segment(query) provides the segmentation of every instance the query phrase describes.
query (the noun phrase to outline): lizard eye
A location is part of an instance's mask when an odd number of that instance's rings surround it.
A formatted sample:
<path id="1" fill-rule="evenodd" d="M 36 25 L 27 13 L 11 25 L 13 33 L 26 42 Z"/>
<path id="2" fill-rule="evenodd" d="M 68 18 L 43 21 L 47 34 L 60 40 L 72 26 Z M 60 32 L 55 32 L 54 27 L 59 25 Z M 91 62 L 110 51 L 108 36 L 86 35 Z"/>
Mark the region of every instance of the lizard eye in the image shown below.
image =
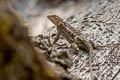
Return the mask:
<path id="1" fill-rule="evenodd" d="M 63 19 L 57 16 L 56 15 L 56 20 L 63 22 Z"/>

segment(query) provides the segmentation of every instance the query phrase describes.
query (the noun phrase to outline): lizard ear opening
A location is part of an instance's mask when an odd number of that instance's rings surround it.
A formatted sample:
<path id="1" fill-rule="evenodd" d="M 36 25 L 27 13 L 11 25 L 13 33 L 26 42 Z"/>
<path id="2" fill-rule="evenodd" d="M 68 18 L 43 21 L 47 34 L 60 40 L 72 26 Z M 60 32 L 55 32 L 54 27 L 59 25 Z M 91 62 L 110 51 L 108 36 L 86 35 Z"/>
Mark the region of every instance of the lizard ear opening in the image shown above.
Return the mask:
<path id="1" fill-rule="evenodd" d="M 62 25 L 62 22 L 60 20 L 57 25 L 60 26 Z"/>

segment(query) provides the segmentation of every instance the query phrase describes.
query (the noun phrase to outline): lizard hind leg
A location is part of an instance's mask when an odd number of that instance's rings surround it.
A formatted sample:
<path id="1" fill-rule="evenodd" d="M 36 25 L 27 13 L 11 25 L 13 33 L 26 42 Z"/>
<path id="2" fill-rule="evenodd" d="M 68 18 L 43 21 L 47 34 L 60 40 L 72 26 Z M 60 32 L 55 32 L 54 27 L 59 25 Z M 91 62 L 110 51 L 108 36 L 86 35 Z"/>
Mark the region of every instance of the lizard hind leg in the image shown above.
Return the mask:
<path id="1" fill-rule="evenodd" d="M 71 43 L 71 47 L 76 51 L 74 52 L 79 52 L 79 48 L 78 47 L 75 43 Z"/>

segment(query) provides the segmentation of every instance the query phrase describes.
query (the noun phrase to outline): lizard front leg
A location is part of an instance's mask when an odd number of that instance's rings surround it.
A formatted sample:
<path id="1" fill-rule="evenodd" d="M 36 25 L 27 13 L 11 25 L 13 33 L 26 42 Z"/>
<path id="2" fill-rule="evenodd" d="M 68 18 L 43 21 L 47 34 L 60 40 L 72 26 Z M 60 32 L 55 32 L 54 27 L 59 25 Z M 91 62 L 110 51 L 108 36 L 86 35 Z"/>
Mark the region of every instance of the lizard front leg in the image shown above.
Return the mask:
<path id="1" fill-rule="evenodd" d="M 55 38 L 53 44 L 54 44 L 59 40 L 60 36 L 60 34 L 58 33 Z"/>
<path id="2" fill-rule="evenodd" d="M 55 38 L 53 42 L 53 46 L 52 53 L 55 49 L 56 43 L 59 39 L 60 38 L 60 34 L 58 33 Z"/>

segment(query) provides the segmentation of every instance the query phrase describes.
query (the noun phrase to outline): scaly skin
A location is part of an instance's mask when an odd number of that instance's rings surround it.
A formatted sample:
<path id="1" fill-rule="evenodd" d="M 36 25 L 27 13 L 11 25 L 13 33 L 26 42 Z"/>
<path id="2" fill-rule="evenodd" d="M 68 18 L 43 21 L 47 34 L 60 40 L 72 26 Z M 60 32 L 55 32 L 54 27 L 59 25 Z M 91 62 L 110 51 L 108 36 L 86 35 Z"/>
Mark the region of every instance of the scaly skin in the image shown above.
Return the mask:
<path id="1" fill-rule="evenodd" d="M 92 71 L 92 62 L 93 48 L 96 48 L 92 42 L 91 44 L 91 41 L 86 38 L 83 34 L 79 32 L 74 28 L 65 22 L 63 21 L 64 20 L 59 17 L 55 15 L 50 15 L 48 16 L 47 16 L 50 21 L 56 26 L 58 34 L 57 35 L 54 41 L 54 44 L 59 40 L 60 36 L 60 35 L 64 37 L 70 44 L 74 44 L 78 46 L 77 47 L 85 50 L 88 52 L 89 52 L 89 60 L 90 74 L 92 80 L 93 80 Z M 76 47 L 76 46 L 73 45 L 73 47 Z"/>

